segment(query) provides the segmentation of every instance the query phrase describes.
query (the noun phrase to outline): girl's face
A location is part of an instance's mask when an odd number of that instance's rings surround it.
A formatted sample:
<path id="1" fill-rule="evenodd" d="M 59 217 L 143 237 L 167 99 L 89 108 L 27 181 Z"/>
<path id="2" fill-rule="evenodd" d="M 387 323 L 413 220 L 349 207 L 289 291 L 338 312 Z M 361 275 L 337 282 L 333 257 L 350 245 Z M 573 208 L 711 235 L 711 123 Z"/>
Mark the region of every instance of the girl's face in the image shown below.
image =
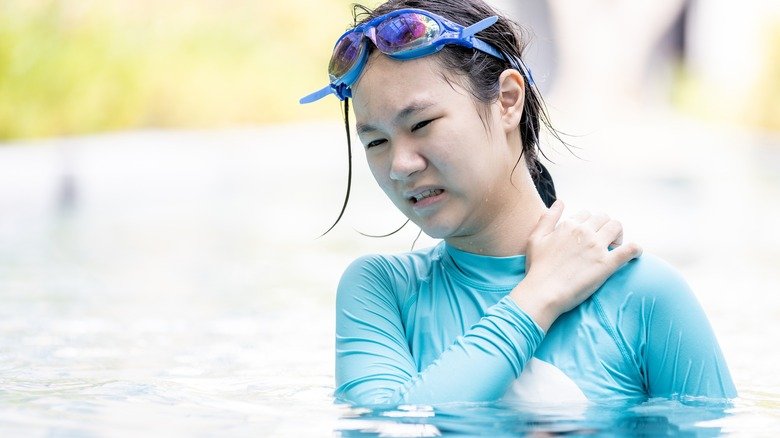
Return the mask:
<path id="1" fill-rule="evenodd" d="M 375 52 L 358 82 L 353 87 L 353 102 L 358 134 L 365 148 L 368 164 L 378 184 L 398 208 L 427 234 L 435 238 L 467 238 L 474 236 L 502 219 L 512 207 L 510 191 L 516 191 L 510 181 L 512 170 L 520 154 L 519 141 L 511 142 L 499 101 L 486 107 L 490 115 L 482 120 L 472 96 L 460 84 L 466 80 L 443 70 L 436 61 L 435 55 L 406 61 L 397 61 Z"/>

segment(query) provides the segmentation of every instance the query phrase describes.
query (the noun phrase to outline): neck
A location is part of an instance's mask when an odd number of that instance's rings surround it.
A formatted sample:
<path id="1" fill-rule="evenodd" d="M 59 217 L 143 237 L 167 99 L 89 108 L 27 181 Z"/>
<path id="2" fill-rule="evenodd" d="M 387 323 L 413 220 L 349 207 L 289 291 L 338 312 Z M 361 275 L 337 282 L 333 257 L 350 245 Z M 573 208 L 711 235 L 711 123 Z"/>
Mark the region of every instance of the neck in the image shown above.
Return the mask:
<path id="1" fill-rule="evenodd" d="M 498 197 L 502 205 L 495 216 L 473 233 L 449 237 L 444 240 L 449 244 L 463 251 L 479 254 L 495 256 L 508 256 L 526 253 L 529 237 L 542 215 L 547 209 L 539 195 L 529 175 L 523 172 L 528 177 L 516 182 L 516 186 L 510 187 L 503 196 Z"/>

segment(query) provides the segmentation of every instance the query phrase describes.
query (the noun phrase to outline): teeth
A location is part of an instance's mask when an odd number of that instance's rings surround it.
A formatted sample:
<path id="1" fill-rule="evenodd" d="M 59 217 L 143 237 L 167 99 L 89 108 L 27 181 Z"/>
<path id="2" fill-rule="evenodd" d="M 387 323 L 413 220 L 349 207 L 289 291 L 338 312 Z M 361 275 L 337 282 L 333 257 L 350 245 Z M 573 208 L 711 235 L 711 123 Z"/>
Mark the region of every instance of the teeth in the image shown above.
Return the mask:
<path id="1" fill-rule="evenodd" d="M 443 191 L 439 189 L 431 189 L 424 192 L 423 192 L 418 195 L 414 196 L 415 202 L 418 202 L 423 199 L 440 194 Z"/>

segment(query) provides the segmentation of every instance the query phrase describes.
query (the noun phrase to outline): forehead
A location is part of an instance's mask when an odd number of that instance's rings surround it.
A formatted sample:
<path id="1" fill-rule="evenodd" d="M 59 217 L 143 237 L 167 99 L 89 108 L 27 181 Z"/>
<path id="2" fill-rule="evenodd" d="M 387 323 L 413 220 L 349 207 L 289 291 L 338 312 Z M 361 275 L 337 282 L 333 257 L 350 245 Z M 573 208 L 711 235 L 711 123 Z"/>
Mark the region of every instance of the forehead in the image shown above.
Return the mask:
<path id="1" fill-rule="evenodd" d="M 353 107 L 357 121 L 387 118 L 414 102 L 432 102 L 438 105 L 460 105 L 471 98 L 461 84 L 458 76 L 448 73 L 437 61 L 434 55 L 405 61 L 395 60 L 375 51 L 371 56 L 360 78 L 352 87 Z"/>

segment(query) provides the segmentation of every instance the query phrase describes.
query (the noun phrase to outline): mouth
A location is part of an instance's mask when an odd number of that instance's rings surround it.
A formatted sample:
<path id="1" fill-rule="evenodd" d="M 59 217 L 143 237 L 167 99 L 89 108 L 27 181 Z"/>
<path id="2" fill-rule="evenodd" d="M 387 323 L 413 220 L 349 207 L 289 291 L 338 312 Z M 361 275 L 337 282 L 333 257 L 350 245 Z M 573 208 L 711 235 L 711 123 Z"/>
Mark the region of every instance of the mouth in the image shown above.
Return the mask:
<path id="1" fill-rule="evenodd" d="M 430 198 L 441 194 L 445 191 L 442 189 L 428 189 L 416 195 L 412 196 L 408 198 L 413 204 L 415 204 L 427 198 Z"/>

